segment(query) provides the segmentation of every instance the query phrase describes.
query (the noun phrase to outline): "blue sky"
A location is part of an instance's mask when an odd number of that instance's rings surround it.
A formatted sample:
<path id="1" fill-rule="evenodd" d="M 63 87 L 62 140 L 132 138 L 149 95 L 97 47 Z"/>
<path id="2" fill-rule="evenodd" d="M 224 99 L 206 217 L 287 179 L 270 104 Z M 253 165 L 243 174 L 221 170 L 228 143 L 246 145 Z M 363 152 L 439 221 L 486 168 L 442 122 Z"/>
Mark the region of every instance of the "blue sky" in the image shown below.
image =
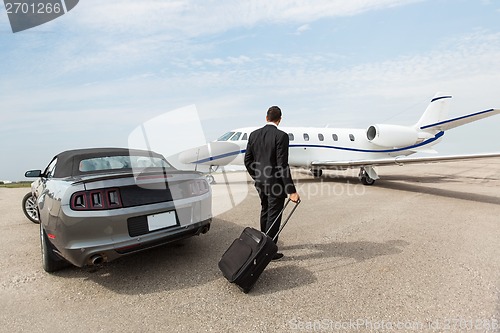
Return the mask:
<path id="1" fill-rule="evenodd" d="M 98 146 L 127 146 L 129 134 L 139 125 L 172 110 L 195 104 L 207 140 L 212 140 L 231 128 L 261 125 L 268 106 L 279 105 L 284 111 L 283 126 L 332 126 L 365 128 L 374 123 L 413 124 L 437 91 L 451 92 L 454 97 L 450 117 L 500 106 L 500 3 L 486 0 L 357 0 L 233 1 L 85 0 L 60 18 L 35 28 L 12 34 L 4 7 L 0 9 L 0 116 L 2 124 L 0 135 L 0 153 L 4 162 L 0 170 L 0 179 L 22 180 L 26 169 L 43 168 L 54 154 L 67 149 Z M 500 116 L 451 130 L 435 149 L 444 154 L 500 151 Z"/>

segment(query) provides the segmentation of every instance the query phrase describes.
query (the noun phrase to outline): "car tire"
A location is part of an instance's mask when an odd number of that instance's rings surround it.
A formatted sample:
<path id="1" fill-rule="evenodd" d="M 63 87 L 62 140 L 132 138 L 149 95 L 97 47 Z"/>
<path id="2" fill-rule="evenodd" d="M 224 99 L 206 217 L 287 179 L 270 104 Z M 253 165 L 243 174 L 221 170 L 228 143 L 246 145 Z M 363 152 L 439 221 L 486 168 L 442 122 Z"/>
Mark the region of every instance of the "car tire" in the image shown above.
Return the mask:
<path id="1" fill-rule="evenodd" d="M 54 247 L 50 242 L 41 224 L 40 225 L 40 235 L 41 247 L 42 261 L 43 269 L 47 272 L 51 273 L 62 269 L 70 265 L 69 263 L 54 253 Z"/>
<path id="2" fill-rule="evenodd" d="M 23 198 L 22 202 L 22 206 L 23 212 L 28 219 L 32 222 L 36 224 L 39 224 L 39 219 L 38 210 L 35 199 L 31 192 L 28 192 Z"/>

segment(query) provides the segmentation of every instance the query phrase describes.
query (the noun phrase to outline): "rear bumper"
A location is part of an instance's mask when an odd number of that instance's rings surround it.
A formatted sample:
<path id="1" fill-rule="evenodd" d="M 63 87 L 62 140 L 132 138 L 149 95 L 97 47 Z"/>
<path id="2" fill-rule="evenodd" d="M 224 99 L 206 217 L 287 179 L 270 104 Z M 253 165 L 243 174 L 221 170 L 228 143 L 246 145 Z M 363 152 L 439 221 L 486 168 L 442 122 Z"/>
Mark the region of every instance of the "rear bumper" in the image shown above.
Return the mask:
<path id="1" fill-rule="evenodd" d="M 140 251 L 173 242 L 193 236 L 208 232 L 209 228 L 210 230 L 211 219 L 207 220 L 193 224 L 183 228 L 184 230 L 181 231 L 162 239 L 153 240 L 146 242 L 135 244 L 131 246 L 127 246 L 119 248 L 115 248 L 115 250 L 118 254 L 122 255 Z"/>
<path id="2" fill-rule="evenodd" d="M 62 255 L 65 259 L 74 265 L 80 267 L 92 264 L 93 259 L 100 257 L 100 262 L 109 262 L 123 256 L 166 244 L 197 235 L 208 232 L 212 220 L 211 218 L 203 221 L 183 226 L 178 226 L 158 233 L 146 235 L 121 242 L 111 242 L 107 244 L 101 244 L 97 246 L 89 246 L 84 248 L 74 249 L 65 249 Z"/>

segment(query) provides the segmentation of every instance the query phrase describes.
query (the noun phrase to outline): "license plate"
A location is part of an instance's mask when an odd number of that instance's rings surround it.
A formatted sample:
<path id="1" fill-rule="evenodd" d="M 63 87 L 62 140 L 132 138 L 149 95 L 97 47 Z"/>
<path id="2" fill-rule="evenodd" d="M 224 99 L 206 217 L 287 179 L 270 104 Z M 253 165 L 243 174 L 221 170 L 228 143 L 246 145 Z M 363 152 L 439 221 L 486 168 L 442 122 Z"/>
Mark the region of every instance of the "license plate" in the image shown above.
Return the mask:
<path id="1" fill-rule="evenodd" d="M 170 212 L 161 213 L 147 216 L 148 225 L 149 231 L 153 231 L 165 228 L 171 227 L 177 225 L 176 211 L 168 211 Z"/>

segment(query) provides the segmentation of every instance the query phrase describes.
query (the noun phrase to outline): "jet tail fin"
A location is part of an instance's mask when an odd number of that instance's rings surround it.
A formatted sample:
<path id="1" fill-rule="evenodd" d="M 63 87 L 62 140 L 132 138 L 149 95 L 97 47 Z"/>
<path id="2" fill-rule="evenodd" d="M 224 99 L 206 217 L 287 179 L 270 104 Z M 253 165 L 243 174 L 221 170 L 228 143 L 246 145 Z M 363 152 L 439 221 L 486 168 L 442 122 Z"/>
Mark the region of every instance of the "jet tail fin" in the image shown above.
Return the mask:
<path id="1" fill-rule="evenodd" d="M 420 129 L 428 128 L 428 125 L 438 123 L 444 120 L 448 113 L 449 107 L 449 103 L 451 100 L 452 96 L 446 93 L 438 92 L 433 98 L 418 122 L 416 123 L 415 128 Z"/>

